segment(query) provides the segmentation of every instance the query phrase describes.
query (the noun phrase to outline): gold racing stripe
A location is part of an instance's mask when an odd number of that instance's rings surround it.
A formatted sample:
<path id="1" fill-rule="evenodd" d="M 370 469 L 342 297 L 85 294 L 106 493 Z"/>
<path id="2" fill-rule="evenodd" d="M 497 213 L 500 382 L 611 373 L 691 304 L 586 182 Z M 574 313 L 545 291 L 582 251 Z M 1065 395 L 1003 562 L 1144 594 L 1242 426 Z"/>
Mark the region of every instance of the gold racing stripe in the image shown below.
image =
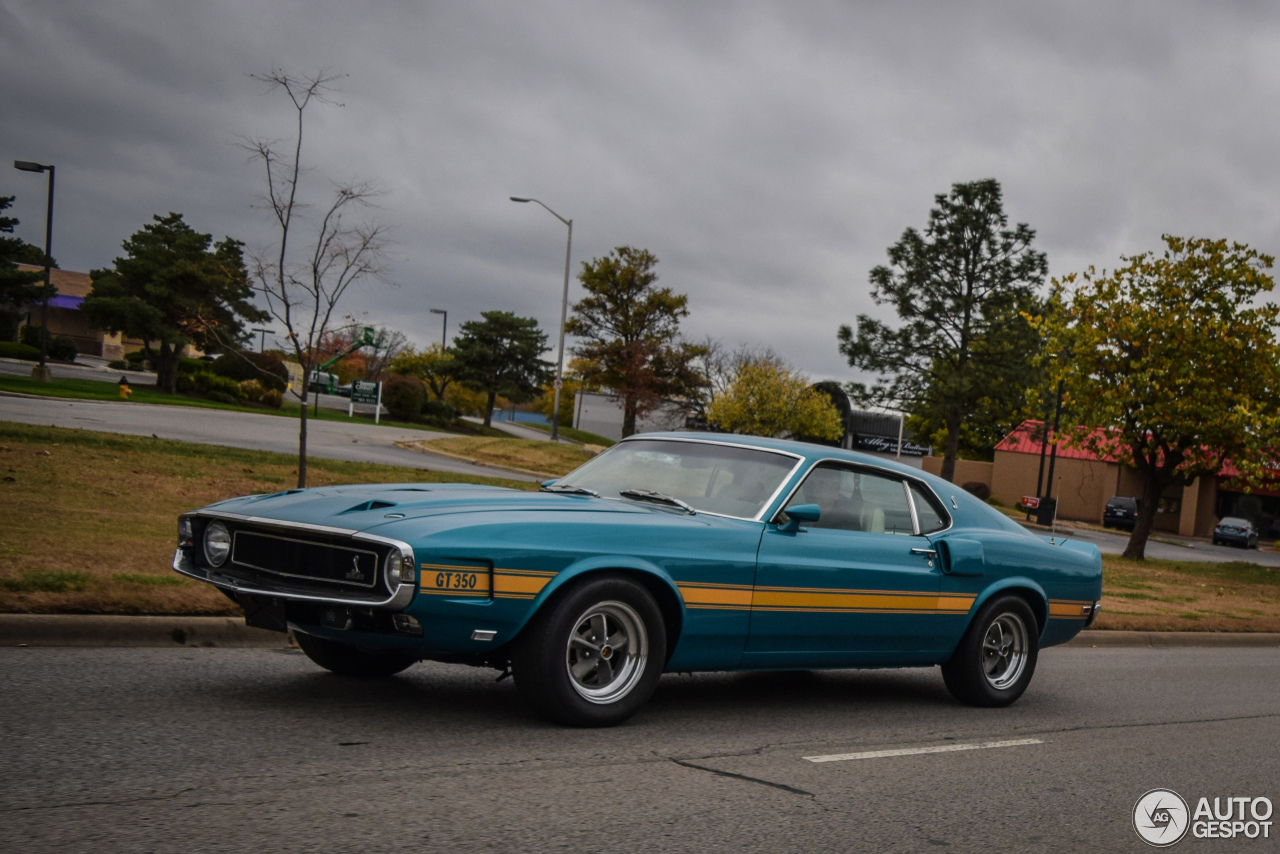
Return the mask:
<path id="1" fill-rule="evenodd" d="M 504 569 L 500 568 L 494 570 L 494 598 L 533 600 L 557 573 L 531 570 Z"/>
<path id="2" fill-rule="evenodd" d="M 772 587 L 754 588 L 749 585 L 724 585 L 684 582 L 677 585 L 688 609 L 701 609 L 812 612 L 925 613 L 967 613 L 976 597 L 960 595 L 944 595 L 906 591 L 890 591 Z"/>
<path id="3" fill-rule="evenodd" d="M 487 568 L 474 565 L 457 565 L 420 563 L 419 589 L 421 593 L 459 597 L 488 597 L 490 593 L 490 574 Z"/>
<path id="4" fill-rule="evenodd" d="M 1087 600 L 1071 600 L 1049 599 L 1049 618 L 1072 619 L 1083 620 L 1089 618 L 1094 603 Z"/>

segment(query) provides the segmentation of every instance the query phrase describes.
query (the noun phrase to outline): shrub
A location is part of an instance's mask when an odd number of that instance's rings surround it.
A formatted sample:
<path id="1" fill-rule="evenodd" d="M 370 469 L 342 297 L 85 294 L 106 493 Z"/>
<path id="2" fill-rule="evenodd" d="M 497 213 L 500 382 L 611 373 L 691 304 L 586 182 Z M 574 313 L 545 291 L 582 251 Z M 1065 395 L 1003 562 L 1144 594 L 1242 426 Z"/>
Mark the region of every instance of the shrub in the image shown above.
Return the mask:
<path id="1" fill-rule="evenodd" d="M 74 361 L 78 352 L 74 342 L 68 337 L 56 335 L 47 336 L 47 354 L 49 358 L 61 361 Z M 23 327 L 21 334 L 21 342 L 39 350 L 44 327 L 29 324 Z"/>
<path id="2" fill-rule="evenodd" d="M 456 409 L 448 403 L 435 399 L 425 400 L 421 410 L 422 416 L 433 423 L 450 422 L 456 419 L 458 414 Z"/>
<path id="3" fill-rule="evenodd" d="M 420 417 L 426 400 L 426 389 L 424 383 L 416 378 L 401 376 L 394 376 L 384 384 L 382 392 L 382 401 L 394 418 L 405 421 L 415 421 Z"/>
<path id="4" fill-rule="evenodd" d="M 978 481 L 969 481 L 962 484 L 962 489 L 985 502 L 991 495 L 990 487 L 986 483 Z"/>
<path id="5" fill-rule="evenodd" d="M 125 360 L 131 363 L 144 363 L 147 359 L 147 352 L 144 348 L 140 350 L 132 351 L 125 354 Z"/>
<path id="6" fill-rule="evenodd" d="M 246 399 L 252 402 L 257 402 L 261 400 L 265 390 L 262 384 L 256 379 L 248 379 L 239 383 L 242 396 Z"/>
<path id="7" fill-rule="evenodd" d="M 16 312 L 5 310 L 0 310 L 0 342 L 14 342 L 17 340 L 19 327 L 22 316 Z"/>
<path id="8" fill-rule="evenodd" d="M 282 405 L 284 395 L 282 391 L 275 389 L 268 389 L 262 394 L 261 402 L 268 407 L 279 409 Z"/>
<path id="9" fill-rule="evenodd" d="M 986 502 L 990 505 L 1002 508 L 1006 505 L 998 498 L 993 495 L 986 499 Z"/>
<path id="10" fill-rule="evenodd" d="M 179 357 L 178 366 L 178 371 L 179 375 L 183 374 L 206 373 L 210 373 L 210 362 L 201 359 L 185 357 Z"/>
<path id="11" fill-rule="evenodd" d="M 223 354 L 213 361 L 211 369 L 215 374 L 240 382 L 253 379 L 258 382 L 266 389 L 275 389 L 283 392 L 287 387 L 289 376 L 283 361 L 275 355 L 238 351 Z"/>
<path id="12" fill-rule="evenodd" d="M 198 395 L 221 401 L 234 403 L 241 399 L 241 392 L 240 385 L 233 380 L 206 372 L 179 373 L 177 380 L 177 392 L 184 394 L 191 394 Z M 215 392 L 223 397 L 214 398 Z"/>
<path id="13" fill-rule="evenodd" d="M 21 359 L 34 361 L 39 359 L 39 349 L 26 344 L 13 342 L 0 342 L 0 357 Z"/>
<path id="14" fill-rule="evenodd" d="M 108 362 L 107 367 L 112 370 L 128 370 L 132 367 L 131 363 L 123 359 L 119 359 L 117 360 L 112 360 Z"/>

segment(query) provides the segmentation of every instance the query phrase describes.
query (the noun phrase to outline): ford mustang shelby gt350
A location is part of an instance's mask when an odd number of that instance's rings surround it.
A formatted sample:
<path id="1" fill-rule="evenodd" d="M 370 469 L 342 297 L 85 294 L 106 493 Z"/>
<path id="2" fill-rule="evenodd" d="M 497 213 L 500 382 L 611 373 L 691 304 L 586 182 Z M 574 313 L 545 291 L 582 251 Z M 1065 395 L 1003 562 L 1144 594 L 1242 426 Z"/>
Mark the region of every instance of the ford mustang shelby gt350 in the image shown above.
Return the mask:
<path id="1" fill-rule="evenodd" d="M 294 633 L 300 648 L 320 667 L 352 676 L 390 676 L 423 659 L 510 668 L 520 692 L 537 711 L 556 722 L 584 726 L 621 723 L 647 701 L 663 671 L 940 666 L 947 689 L 961 702 L 986 706 L 1008 705 L 1024 692 L 1036 668 L 1038 649 L 1068 640 L 1096 617 L 1101 589 L 1101 556 L 1094 545 L 1036 535 L 946 481 L 876 457 L 810 444 L 715 434 L 659 433 L 627 439 L 537 492 L 458 484 L 388 484 L 295 490 L 231 499 L 182 515 L 173 567 L 180 573 L 215 585 L 243 607 L 249 625 Z"/>

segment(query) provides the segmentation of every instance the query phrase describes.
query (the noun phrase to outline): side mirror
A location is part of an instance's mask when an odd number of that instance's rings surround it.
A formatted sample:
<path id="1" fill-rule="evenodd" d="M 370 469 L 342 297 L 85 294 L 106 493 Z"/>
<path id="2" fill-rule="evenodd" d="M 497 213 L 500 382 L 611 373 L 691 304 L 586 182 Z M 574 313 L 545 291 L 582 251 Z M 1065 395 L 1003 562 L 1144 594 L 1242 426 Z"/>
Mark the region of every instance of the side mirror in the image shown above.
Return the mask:
<path id="1" fill-rule="evenodd" d="M 557 483 L 558 483 L 559 478 L 548 480 L 541 482 L 540 487 L 548 487 Z"/>
<path id="2" fill-rule="evenodd" d="M 819 521 L 821 514 L 821 510 L 818 504 L 802 504 L 788 507 L 783 511 L 788 520 L 779 526 L 778 530 L 783 533 L 797 533 L 801 531 L 801 522 L 811 523 Z"/>

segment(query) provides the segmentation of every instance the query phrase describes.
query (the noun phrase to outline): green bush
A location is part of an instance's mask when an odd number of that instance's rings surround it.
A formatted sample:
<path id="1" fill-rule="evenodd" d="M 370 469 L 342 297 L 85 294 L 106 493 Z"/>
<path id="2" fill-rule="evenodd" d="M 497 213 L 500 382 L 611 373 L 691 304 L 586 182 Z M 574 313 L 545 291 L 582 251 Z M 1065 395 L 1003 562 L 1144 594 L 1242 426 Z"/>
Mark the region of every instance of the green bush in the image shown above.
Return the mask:
<path id="1" fill-rule="evenodd" d="M 0 310 L 0 342 L 14 342 L 17 340 L 19 327 L 22 316 L 16 312 L 5 310 Z"/>
<path id="2" fill-rule="evenodd" d="M 0 342 L 0 357 L 21 359 L 34 361 L 39 359 L 39 349 L 26 344 L 14 342 Z"/>
<path id="3" fill-rule="evenodd" d="M 147 352 L 144 348 L 136 351 L 131 351 L 125 354 L 126 361 L 133 363 L 141 363 L 147 360 Z"/>
<path id="4" fill-rule="evenodd" d="M 978 498 L 979 500 L 986 501 L 991 495 L 991 489 L 986 483 L 978 481 L 970 481 L 962 484 L 962 489 Z"/>
<path id="5" fill-rule="evenodd" d="M 239 384 L 241 391 L 243 397 L 251 402 L 257 402 L 261 400 L 265 390 L 260 382 L 256 379 L 248 379 L 240 382 Z"/>
<path id="6" fill-rule="evenodd" d="M 268 389 L 262 395 L 261 402 L 265 405 L 269 407 L 278 409 L 282 406 L 284 394 L 282 391 L 275 389 Z"/>
<path id="7" fill-rule="evenodd" d="M 56 335 L 47 336 L 47 354 L 49 358 L 61 361 L 74 361 L 78 352 L 74 342 L 68 337 Z M 29 324 L 23 327 L 21 334 L 21 342 L 39 350 L 44 327 Z"/>
<path id="8" fill-rule="evenodd" d="M 112 370 L 128 370 L 132 368 L 131 363 L 123 359 L 113 360 L 108 362 L 107 367 Z"/>
<path id="9" fill-rule="evenodd" d="M 178 374 L 210 373 L 212 362 L 200 359 L 187 357 L 180 357 L 178 364 Z"/>
<path id="10" fill-rule="evenodd" d="M 240 351 L 225 353 L 212 362 L 212 371 L 216 374 L 240 382 L 256 380 L 265 388 L 278 390 L 283 392 L 287 387 L 289 376 L 283 361 L 275 355 Z"/>
<path id="11" fill-rule="evenodd" d="M 179 373 L 177 380 L 177 391 L 182 394 L 189 394 L 202 396 L 221 401 L 233 403 L 243 399 L 239 384 L 233 380 L 206 372 Z M 215 393 L 221 396 L 214 398 Z"/>
<path id="12" fill-rule="evenodd" d="M 423 419 L 435 426 L 445 427 L 452 423 L 458 416 L 457 410 L 449 404 L 435 399 L 429 399 L 424 402 L 421 412 Z"/>
<path id="13" fill-rule="evenodd" d="M 393 418 L 404 421 L 417 421 L 421 415 L 426 398 L 426 389 L 424 383 L 416 378 L 401 376 L 393 376 L 384 385 L 382 392 L 382 401 Z"/>

